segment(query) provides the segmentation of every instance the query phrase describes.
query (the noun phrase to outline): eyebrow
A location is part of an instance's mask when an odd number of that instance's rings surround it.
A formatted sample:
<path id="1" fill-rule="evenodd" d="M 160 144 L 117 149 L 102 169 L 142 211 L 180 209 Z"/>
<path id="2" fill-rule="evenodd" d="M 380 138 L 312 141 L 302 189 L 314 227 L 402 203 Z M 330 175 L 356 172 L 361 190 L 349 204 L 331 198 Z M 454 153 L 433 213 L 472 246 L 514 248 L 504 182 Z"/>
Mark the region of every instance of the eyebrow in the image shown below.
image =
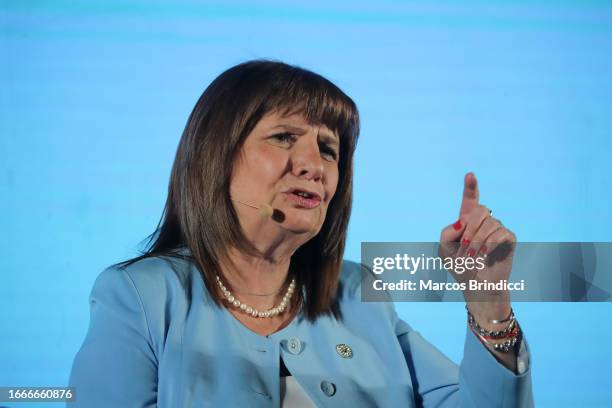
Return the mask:
<path id="1" fill-rule="evenodd" d="M 283 128 L 293 133 L 300 135 L 306 133 L 305 129 L 301 127 L 289 124 L 282 124 L 275 126 L 271 129 Z M 339 141 L 335 133 L 330 133 L 327 132 L 323 133 L 319 133 L 319 136 L 326 141 L 338 145 Z"/>

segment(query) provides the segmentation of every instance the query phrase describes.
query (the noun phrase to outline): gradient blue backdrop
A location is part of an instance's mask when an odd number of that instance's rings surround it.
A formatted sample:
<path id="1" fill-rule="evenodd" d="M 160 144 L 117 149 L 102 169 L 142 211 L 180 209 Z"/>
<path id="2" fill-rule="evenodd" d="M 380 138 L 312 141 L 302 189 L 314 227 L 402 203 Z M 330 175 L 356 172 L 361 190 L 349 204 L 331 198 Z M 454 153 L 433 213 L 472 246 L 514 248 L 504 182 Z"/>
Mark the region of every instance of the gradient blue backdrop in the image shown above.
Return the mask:
<path id="1" fill-rule="evenodd" d="M 480 181 L 482 201 L 523 241 L 611 241 L 612 166 L 610 162 L 612 127 L 612 7 L 608 1 L 512 2 L 475 1 L 426 3 L 395 1 L 273 1 L 245 2 L 73 1 L 1 1 L 0 28 L 0 278 L 0 386 L 66 385 L 73 357 L 85 336 L 89 318 L 88 297 L 94 279 L 105 266 L 136 254 L 139 242 L 154 229 L 163 208 L 171 165 L 179 137 L 193 105 L 206 86 L 224 69 L 250 58 L 276 58 L 314 70 L 330 78 L 357 102 L 362 116 L 362 131 L 356 158 L 355 200 L 346 257 L 358 261 L 361 241 L 436 241 L 441 228 L 457 218 L 464 172 L 473 170 Z M 531 345 L 536 402 L 539 407 L 612 406 L 611 303 L 601 304 L 516 304 L 515 309 Z M 400 315 L 457 362 L 461 358 L 465 319 L 462 304 L 397 304 Z"/>

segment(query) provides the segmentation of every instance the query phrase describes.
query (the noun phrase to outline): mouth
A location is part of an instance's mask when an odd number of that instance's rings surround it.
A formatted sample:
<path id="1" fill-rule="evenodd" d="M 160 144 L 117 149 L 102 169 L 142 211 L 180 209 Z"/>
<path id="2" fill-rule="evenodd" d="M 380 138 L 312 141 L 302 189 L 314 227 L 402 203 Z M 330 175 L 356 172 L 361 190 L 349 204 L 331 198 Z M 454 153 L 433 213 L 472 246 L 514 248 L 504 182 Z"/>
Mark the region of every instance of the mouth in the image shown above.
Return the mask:
<path id="1" fill-rule="evenodd" d="M 322 200 L 320 195 L 315 192 L 304 189 L 296 188 L 292 188 L 283 192 L 286 196 L 299 206 L 310 209 L 318 207 L 321 203 Z"/>

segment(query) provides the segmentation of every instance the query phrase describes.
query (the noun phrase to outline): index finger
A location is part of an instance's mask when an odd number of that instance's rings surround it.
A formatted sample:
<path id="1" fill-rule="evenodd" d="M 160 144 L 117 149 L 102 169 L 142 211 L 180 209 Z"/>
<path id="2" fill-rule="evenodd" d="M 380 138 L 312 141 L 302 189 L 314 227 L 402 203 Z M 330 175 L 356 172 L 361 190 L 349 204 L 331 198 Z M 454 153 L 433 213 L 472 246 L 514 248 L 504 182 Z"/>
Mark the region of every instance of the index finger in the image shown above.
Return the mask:
<path id="1" fill-rule="evenodd" d="M 464 219 L 467 214 L 474 208 L 479 204 L 479 194 L 478 183 L 475 174 L 469 171 L 464 178 L 464 183 L 463 196 L 461 204 L 459 217 Z"/>

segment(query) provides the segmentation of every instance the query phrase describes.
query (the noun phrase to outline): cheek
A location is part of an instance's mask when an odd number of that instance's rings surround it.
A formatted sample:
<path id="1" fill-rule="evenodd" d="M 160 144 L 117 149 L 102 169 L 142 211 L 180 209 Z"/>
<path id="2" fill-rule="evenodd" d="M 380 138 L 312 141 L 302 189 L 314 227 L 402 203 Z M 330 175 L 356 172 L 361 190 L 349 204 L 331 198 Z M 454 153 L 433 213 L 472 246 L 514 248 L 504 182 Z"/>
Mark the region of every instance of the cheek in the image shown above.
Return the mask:
<path id="1" fill-rule="evenodd" d="M 255 157 L 253 161 L 254 166 L 252 175 L 253 179 L 256 179 L 256 174 L 268 183 L 273 183 L 277 181 L 281 178 L 286 167 L 286 155 L 284 155 L 282 151 L 280 153 L 278 150 L 264 148 L 259 150 L 259 152 L 255 153 Z"/>
<path id="2" fill-rule="evenodd" d="M 333 168 L 328 171 L 327 176 L 327 186 L 326 188 L 329 195 L 329 199 L 328 202 L 331 201 L 337 190 L 339 179 L 339 175 L 338 170 L 337 168 Z"/>
<path id="3" fill-rule="evenodd" d="M 272 184 L 280 178 L 286 166 L 286 157 L 276 149 L 264 146 L 256 149 L 249 149 L 245 151 L 246 161 L 246 165 L 243 170 L 244 176 L 254 184 Z"/>

